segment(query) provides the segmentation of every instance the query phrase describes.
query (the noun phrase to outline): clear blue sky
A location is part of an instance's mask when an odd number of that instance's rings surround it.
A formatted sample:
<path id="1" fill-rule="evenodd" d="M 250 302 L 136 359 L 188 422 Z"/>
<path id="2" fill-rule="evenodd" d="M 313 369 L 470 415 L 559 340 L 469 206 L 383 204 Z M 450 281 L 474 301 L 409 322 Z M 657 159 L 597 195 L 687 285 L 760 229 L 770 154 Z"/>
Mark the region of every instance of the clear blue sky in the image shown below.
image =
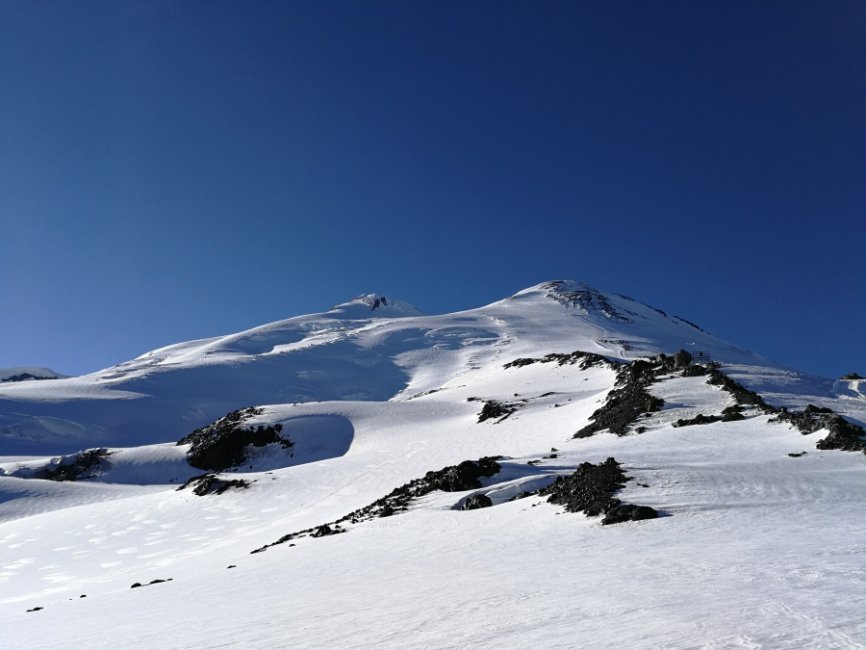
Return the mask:
<path id="1" fill-rule="evenodd" d="M 172 342 L 231 332 L 284 317 L 326 309 L 363 291 L 390 293 L 433 313 L 479 306 L 546 279 L 569 278 L 628 295 L 696 321 L 715 334 L 797 368 L 831 376 L 866 366 L 866 3 L 841 1 L 595 2 L 325 2 L 0 0 L 0 366 L 45 365 L 70 374 L 93 371 Z"/>

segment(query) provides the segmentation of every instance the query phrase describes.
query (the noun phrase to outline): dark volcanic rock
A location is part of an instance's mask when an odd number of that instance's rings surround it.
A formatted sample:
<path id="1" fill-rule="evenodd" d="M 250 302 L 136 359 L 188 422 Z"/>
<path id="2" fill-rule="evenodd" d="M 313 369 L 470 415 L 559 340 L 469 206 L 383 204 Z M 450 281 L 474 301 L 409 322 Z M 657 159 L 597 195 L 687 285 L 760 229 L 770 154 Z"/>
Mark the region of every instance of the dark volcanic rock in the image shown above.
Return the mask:
<path id="1" fill-rule="evenodd" d="M 693 356 L 683 349 L 671 356 L 662 353 L 648 359 L 639 359 L 618 368 L 617 387 L 609 393 L 604 405 L 590 416 L 591 423 L 576 433 L 575 438 L 588 437 L 599 431 L 606 429 L 618 435 L 626 435 L 630 428 L 642 414 L 660 411 L 664 405 L 663 400 L 649 393 L 646 388 L 665 374 L 679 371 L 685 376 L 695 376 L 708 372 L 701 366 L 692 365 Z"/>
<path id="2" fill-rule="evenodd" d="M 548 501 L 555 504 L 563 505 L 567 511 L 574 512 L 582 511 L 588 516 L 598 516 L 604 514 L 603 524 L 611 524 L 630 520 L 656 518 L 658 514 L 655 510 L 646 506 L 639 506 L 624 504 L 612 496 L 629 480 L 621 469 L 620 464 L 612 458 L 608 458 L 604 463 L 599 464 L 583 463 L 569 476 L 557 478 L 553 484 L 539 491 L 539 494 L 548 495 Z"/>
<path id="3" fill-rule="evenodd" d="M 33 381 L 56 379 L 56 377 L 39 376 L 27 372 L 0 378 L 0 383 L 14 382 Z"/>
<path id="4" fill-rule="evenodd" d="M 491 507 L 493 504 L 491 500 L 488 496 L 481 494 L 476 494 L 467 498 L 462 505 L 462 510 L 470 510 Z"/>
<path id="5" fill-rule="evenodd" d="M 489 419 L 497 419 L 502 420 L 514 413 L 517 409 L 516 405 L 503 403 L 495 400 L 490 400 L 485 402 L 478 417 L 478 424 Z"/>
<path id="6" fill-rule="evenodd" d="M 591 367 L 609 366 L 614 367 L 614 363 L 598 354 L 580 351 L 576 351 L 567 354 L 557 353 L 550 353 L 541 358 L 519 358 L 505 364 L 503 368 L 522 367 L 536 363 L 549 363 L 556 362 L 559 366 L 579 364 L 580 369 L 586 370 Z"/>
<path id="7" fill-rule="evenodd" d="M 710 378 L 707 383 L 718 385 L 723 389 L 731 393 L 739 406 L 755 406 L 765 413 L 776 415 L 769 422 L 784 422 L 792 424 L 805 435 L 824 429 L 829 431 L 828 436 L 817 442 L 816 447 L 823 450 L 861 451 L 866 453 L 866 430 L 842 417 L 829 408 L 810 404 L 801 412 L 789 411 L 785 408 L 772 407 L 761 396 L 728 377 L 719 371 L 718 367 L 715 363 L 710 369 Z M 740 408 L 728 407 L 722 414 L 725 421 L 743 419 Z"/>
<path id="8" fill-rule="evenodd" d="M 246 455 L 247 446 L 261 447 L 270 444 L 278 444 L 285 449 L 292 448 L 293 442 L 279 435 L 282 430 L 282 425 L 247 427 L 243 426 L 244 421 L 262 413 L 261 409 L 249 408 L 232 412 L 210 424 L 194 431 L 180 440 L 177 445 L 189 444 L 190 448 L 186 455 L 189 464 L 200 469 L 220 472 L 243 463 Z"/>
<path id="9" fill-rule="evenodd" d="M 830 431 L 829 435 L 816 443 L 816 448 L 824 450 L 835 449 L 845 451 L 862 451 L 866 454 L 866 430 L 845 420 L 840 416 L 834 415 L 825 427 Z"/>
<path id="10" fill-rule="evenodd" d="M 663 400 L 650 394 L 646 388 L 667 373 L 679 372 L 684 376 L 699 376 L 709 373 L 708 368 L 693 363 L 694 357 L 690 352 L 682 349 L 672 355 L 662 354 L 646 359 L 639 359 L 625 365 L 596 354 L 579 351 L 568 354 L 549 354 L 542 358 L 519 358 L 505 364 L 504 368 L 517 368 L 537 363 L 556 362 L 560 365 L 580 363 L 581 368 L 604 365 L 617 369 L 617 387 L 609 393 L 604 405 L 592 414 L 590 423 L 575 434 L 575 438 L 587 437 L 606 429 L 618 435 L 625 435 L 638 418 L 644 414 L 659 411 L 664 405 Z M 728 379 L 719 373 L 723 379 Z"/>
<path id="11" fill-rule="evenodd" d="M 58 481 L 73 481 L 93 478 L 107 469 L 110 465 L 107 460 L 110 453 L 106 448 L 95 448 L 78 452 L 68 456 L 64 456 L 53 460 L 52 464 L 37 471 L 32 475 L 36 478 Z"/>
<path id="12" fill-rule="evenodd" d="M 133 589 L 140 588 L 163 583 L 170 582 L 174 579 L 170 578 L 165 579 L 155 579 L 146 584 L 143 584 L 139 582 L 133 583 L 130 588 Z"/>
<path id="13" fill-rule="evenodd" d="M 700 425 L 714 423 L 722 420 L 721 416 L 697 414 L 694 418 L 686 419 L 679 419 L 671 426 L 677 427 L 681 427 L 695 425 Z"/>
<path id="14" fill-rule="evenodd" d="M 683 369 L 682 373 L 684 377 L 688 377 L 701 376 L 706 375 L 708 371 L 704 366 L 698 365 L 693 364 L 688 366 Z"/>
<path id="15" fill-rule="evenodd" d="M 658 517 L 658 512 L 651 507 L 617 503 L 613 505 L 606 511 L 601 523 L 605 525 L 620 523 L 627 521 L 633 521 L 651 519 Z"/>
<path id="16" fill-rule="evenodd" d="M 455 466 L 449 466 L 437 471 L 429 471 L 423 478 L 415 479 L 395 489 L 389 494 L 366 506 L 327 524 L 287 534 L 272 543 L 256 549 L 252 553 L 261 552 L 272 546 L 284 543 L 300 537 L 316 537 L 346 531 L 338 527 L 343 523 L 353 524 L 379 517 L 388 517 L 406 510 L 411 501 L 437 490 L 449 492 L 466 491 L 482 487 L 481 479 L 492 477 L 500 471 L 501 467 L 497 461 L 500 457 L 484 457 L 476 461 L 466 460 Z M 325 532 L 326 527 L 333 532 Z"/>
<path id="17" fill-rule="evenodd" d="M 755 392 L 748 389 L 734 380 L 725 375 L 715 365 L 709 368 L 709 378 L 707 383 L 720 386 L 724 390 L 730 393 L 739 406 L 753 406 L 762 410 L 766 413 L 772 413 L 778 410 L 767 404 L 760 395 Z"/>
<path id="18" fill-rule="evenodd" d="M 589 313 L 599 313 L 611 320 L 626 323 L 632 322 L 630 318 L 616 310 L 604 294 L 582 283 L 576 283 L 558 280 L 547 283 L 540 288 L 547 290 L 547 296 L 565 306 L 577 307 Z"/>
<path id="19" fill-rule="evenodd" d="M 333 526 L 326 524 L 318 527 L 313 530 L 310 534 L 310 536 L 315 538 L 329 536 L 342 533 L 346 531 L 335 525 Z"/>
<path id="20" fill-rule="evenodd" d="M 733 405 L 723 409 L 722 414 L 721 420 L 726 422 L 743 420 L 746 418 L 742 413 L 742 407 L 738 405 Z"/>
<path id="21" fill-rule="evenodd" d="M 178 488 L 178 491 L 183 490 L 192 485 L 193 486 L 193 493 L 199 496 L 204 496 L 210 494 L 221 494 L 230 489 L 246 489 L 251 485 L 248 481 L 241 479 L 235 479 L 229 480 L 220 478 L 212 474 L 205 474 L 191 478 Z"/>
<path id="22" fill-rule="evenodd" d="M 792 424 L 805 435 L 824 429 L 828 430 L 828 435 L 816 443 L 817 449 L 826 450 L 859 451 L 866 453 L 866 431 L 858 425 L 848 421 L 830 409 L 809 404 L 802 412 L 793 412 L 783 408 L 776 410 L 777 416 L 769 422 L 784 422 Z"/>
<path id="23" fill-rule="evenodd" d="M 759 394 L 746 388 L 720 371 L 719 364 L 712 362 L 702 365 L 692 364 L 693 358 L 689 352 L 681 350 L 672 356 L 660 354 L 650 358 L 636 360 L 618 370 L 617 387 L 609 393 L 605 404 L 590 417 L 591 423 L 576 433 L 575 438 L 587 437 L 606 428 L 618 435 L 625 435 L 642 414 L 660 410 L 664 404 L 662 400 L 649 394 L 645 389 L 668 373 L 678 372 L 683 376 L 694 376 L 709 375 L 707 383 L 718 386 L 731 394 L 737 404 L 723 410 L 722 415 L 699 415 L 691 420 L 681 419 L 674 426 L 685 426 L 693 424 L 705 424 L 717 421 L 732 421 L 746 419 L 742 412 L 744 406 L 755 407 L 768 414 L 779 413 L 783 411 L 766 403 Z M 644 427 L 637 427 L 638 432 Z"/>
<path id="24" fill-rule="evenodd" d="M 629 379 L 623 387 L 612 390 L 608 395 L 605 404 L 590 416 L 591 423 L 576 433 L 574 438 L 581 438 L 588 437 L 599 431 L 606 429 L 618 435 L 625 435 L 630 427 L 642 414 L 661 410 L 664 404 L 663 400 L 648 393 L 640 380 Z"/>
<path id="25" fill-rule="evenodd" d="M 495 458 L 485 457 L 475 461 L 463 461 L 459 465 L 447 467 L 441 470 L 428 472 L 421 481 L 427 485 L 423 488 L 425 494 L 436 489 L 448 492 L 464 491 L 481 487 L 480 478 L 491 477 L 500 471 L 501 467 Z"/>
<path id="26" fill-rule="evenodd" d="M 549 495 L 548 502 L 564 506 L 567 511 L 574 512 L 583 511 L 589 516 L 597 516 L 605 512 L 611 501 L 612 494 L 624 486 L 627 479 L 615 459 L 609 458 L 602 464 L 581 463 L 572 475 L 565 477 L 559 476 L 554 483 L 539 492 L 543 495 Z"/>
<path id="27" fill-rule="evenodd" d="M 708 424 L 721 421 L 726 422 L 744 420 L 745 416 L 742 413 L 742 407 L 738 405 L 732 405 L 724 409 L 720 415 L 709 415 L 699 414 L 693 418 L 689 419 L 679 419 L 672 426 L 677 427 Z"/>
<path id="28" fill-rule="evenodd" d="M 684 369 L 690 366 L 692 362 L 693 358 L 692 354 L 685 350 L 681 349 L 673 355 L 674 364 L 676 368 Z"/>

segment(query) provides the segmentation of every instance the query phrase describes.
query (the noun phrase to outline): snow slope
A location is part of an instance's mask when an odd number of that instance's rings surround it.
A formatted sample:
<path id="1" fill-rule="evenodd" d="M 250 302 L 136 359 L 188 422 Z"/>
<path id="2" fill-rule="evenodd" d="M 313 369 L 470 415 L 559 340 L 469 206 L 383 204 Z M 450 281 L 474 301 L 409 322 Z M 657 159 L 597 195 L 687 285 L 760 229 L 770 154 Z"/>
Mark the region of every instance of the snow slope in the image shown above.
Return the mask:
<path id="1" fill-rule="evenodd" d="M 0 458 L 0 647 L 53 648 L 535 648 L 862 648 L 866 639 L 866 522 L 866 455 L 814 448 L 827 431 L 805 434 L 752 408 L 743 420 L 677 427 L 677 421 L 724 411 L 735 399 L 703 376 L 662 375 L 649 389 L 665 408 L 640 418 L 641 433 L 573 438 L 615 387 L 617 364 L 683 348 L 720 362 L 724 372 L 776 405 L 798 410 L 810 403 L 833 409 L 855 422 L 866 423 L 866 400 L 858 385 L 805 376 L 726 343 L 683 320 L 627 298 L 568 282 L 538 285 L 485 307 L 455 314 L 426 317 L 409 305 L 370 294 L 318 315 L 296 317 L 234 335 L 170 346 L 90 376 L 0 387 L 0 422 L 5 458 Z M 245 424 L 281 427 L 293 448 L 262 447 L 222 478 L 248 481 L 249 487 L 199 497 L 179 486 L 202 471 L 186 463 L 188 446 L 173 443 L 196 427 L 248 404 L 264 405 Z M 617 497 L 658 510 L 661 518 L 613 525 L 550 504 L 541 495 L 510 499 L 612 455 L 632 478 Z M 298 539 L 250 554 L 290 533 L 332 522 L 426 473 L 481 456 L 501 456 L 502 470 L 471 491 L 428 493 L 394 516 L 344 525 L 345 534 Z M 60 482 L 33 478 L 62 454 L 97 445 L 108 447 L 106 461 L 90 479 Z M 576 350 L 603 355 L 610 363 L 539 362 L 505 367 L 512 360 Z M 483 403 L 494 400 L 517 409 L 511 414 L 478 422 Z M 473 494 L 488 495 L 494 506 L 477 510 L 454 510 Z"/>
<path id="2" fill-rule="evenodd" d="M 760 358 L 709 335 L 682 320 L 624 297 L 604 294 L 578 283 L 545 283 L 479 309 L 441 316 L 423 316 L 414 306 L 374 295 L 362 296 L 322 314 L 292 318 L 231 335 L 173 345 L 149 352 L 135 359 L 89 375 L 52 381 L 0 385 L 0 453 L 72 452 L 83 447 L 101 445 L 127 446 L 172 441 L 230 411 L 253 404 L 350 400 L 381 401 L 402 399 L 455 382 L 479 366 L 539 351 L 566 352 L 578 349 L 627 359 L 683 347 L 708 353 L 719 360 L 771 365 Z"/>

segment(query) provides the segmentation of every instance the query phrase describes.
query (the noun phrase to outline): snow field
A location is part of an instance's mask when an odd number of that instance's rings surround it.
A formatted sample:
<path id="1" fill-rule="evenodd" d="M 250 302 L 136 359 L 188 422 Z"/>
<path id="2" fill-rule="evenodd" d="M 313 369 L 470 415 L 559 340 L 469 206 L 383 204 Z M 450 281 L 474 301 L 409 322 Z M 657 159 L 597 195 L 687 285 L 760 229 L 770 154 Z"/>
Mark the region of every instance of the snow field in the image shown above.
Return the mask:
<path id="1" fill-rule="evenodd" d="M 864 648 L 866 584 L 866 456 L 814 448 L 824 431 L 808 435 L 749 410 L 745 420 L 674 428 L 676 420 L 720 413 L 732 398 L 702 377 L 664 377 L 648 389 L 666 402 L 663 410 L 640 419 L 644 434 L 573 439 L 615 385 L 612 368 L 540 363 L 504 369 L 506 361 L 580 349 L 625 360 L 686 347 L 725 362 L 724 371 L 775 404 L 797 409 L 814 402 L 866 423 L 866 401 L 856 381 L 842 385 L 783 369 L 636 301 L 571 285 L 558 293 L 541 284 L 488 307 L 444 316 L 424 316 L 400 302 L 371 317 L 367 296 L 323 314 L 289 319 L 240 334 L 169 346 L 91 376 L 0 387 L 0 433 L 8 455 L 0 465 L 0 647 L 124 649 L 285 648 Z M 295 445 L 290 451 L 262 448 L 227 478 L 244 478 L 251 487 L 202 497 L 176 487 L 200 472 L 184 463 L 185 447 L 168 442 L 237 407 L 265 404 L 251 425 L 280 423 Z M 661 518 L 608 526 L 532 497 L 509 502 L 510 497 L 572 471 L 581 462 L 600 462 L 613 455 L 632 479 L 617 496 L 627 503 L 654 507 Z M 395 516 L 345 526 L 346 534 L 296 540 L 251 556 L 250 552 L 289 533 L 331 522 L 431 470 L 489 455 L 504 456 L 503 470 L 475 491 L 429 494 Z M 59 483 L 12 476 L 23 467 L 38 467 L 74 443 L 74 449 L 105 444 L 112 451 L 108 470 L 95 480 Z M 504 419 L 476 422 L 486 399 L 511 404 L 518 410 Z M 452 509 L 476 491 L 490 495 L 495 506 L 468 512 Z M 30 455 L 10 456 L 27 443 Z"/>

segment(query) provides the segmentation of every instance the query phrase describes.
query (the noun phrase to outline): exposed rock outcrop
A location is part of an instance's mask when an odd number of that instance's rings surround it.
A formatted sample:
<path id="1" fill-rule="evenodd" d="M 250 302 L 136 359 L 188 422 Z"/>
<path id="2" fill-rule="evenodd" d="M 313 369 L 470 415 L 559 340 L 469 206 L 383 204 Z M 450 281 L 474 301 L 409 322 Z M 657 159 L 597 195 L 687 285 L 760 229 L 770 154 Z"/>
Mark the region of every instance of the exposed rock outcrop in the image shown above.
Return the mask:
<path id="1" fill-rule="evenodd" d="M 203 496 L 211 494 L 221 494 L 230 489 L 246 489 L 251 485 L 248 481 L 241 479 L 224 479 L 212 474 L 205 474 L 191 478 L 178 488 L 178 492 L 192 486 L 192 492 L 198 496 Z"/>
<path id="2" fill-rule="evenodd" d="M 107 460 L 110 454 L 106 448 L 95 448 L 78 452 L 73 454 L 52 459 L 50 464 L 33 472 L 32 477 L 56 481 L 76 481 L 94 478 L 108 469 L 110 464 Z"/>
<path id="3" fill-rule="evenodd" d="M 485 457 L 476 461 L 466 460 L 457 465 L 446 467 L 440 470 L 427 472 L 424 477 L 409 482 L 395 489 L 390 493 L 371 504 L 346 515 L 335 521 L 315 527 L 284 535 L 275 542 L 256 549 L 252 553 L 262 552 L 270 547 L 302 537 L 320 537 L 345 531 L 340 524 L 354 524 L 379 517 L 387 517 L 408 509 L 411 501 L 434 491 L 456 492 L 482 488 L 481 479 L 492 477 L 502 469 L 496 457 Z"/>
<path id="4" fill-rule="evenodd" d="M 568 512 L 583 512 L 588 516 L 598 516 L 603 515 L 602 524 L 612 524 L 632 520 L 658 518 L 658 512 L 649 507 L 625 504 L 613 496 L 629 479 L 622 470 L 619 463 L 613 458 L 608 458 L 603 464 L 582 463 L 570 476 L 559 477 L 549 486 L 539 491 L 540 495 L 547 495 L 549 502 L 564 506 Z"/>
<path id="5" fill-rule="evenodd" d="M 189 444 L 190 448 L 186 455 L 189 464 L 200 469 L 216 472 L 221 472 L 241 464 L 246 460 L 247 447 L 262 447 L 273 443 L 285 449 L 289 449 L 294 445 L 290 440 L 279 435 L 283 428 L 281 424 L 270 425 L 244 426 L 245 421 L 262 413 L 261 409 L 250 407 L 232 412 L 210 424 L 194 431 L 180 440 L 177 445 Z"/>

